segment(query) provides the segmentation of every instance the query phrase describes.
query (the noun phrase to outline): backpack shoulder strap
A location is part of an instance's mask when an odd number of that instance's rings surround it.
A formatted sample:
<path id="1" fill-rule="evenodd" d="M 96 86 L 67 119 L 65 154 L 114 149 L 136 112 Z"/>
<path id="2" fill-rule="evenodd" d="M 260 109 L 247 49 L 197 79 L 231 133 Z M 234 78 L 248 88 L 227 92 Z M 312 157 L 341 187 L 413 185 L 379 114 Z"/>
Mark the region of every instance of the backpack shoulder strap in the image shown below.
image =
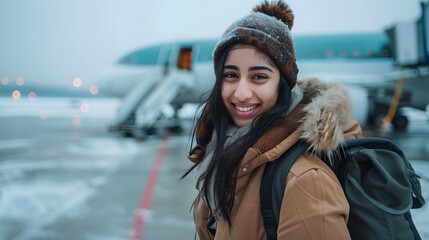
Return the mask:
<path id="1" fill-rule="evenodd" d="M 286 178 L 292 166 L 298 158 L 301 155 L 309 149 L 309 146 L 303 142 L 299 141 L 289 149 L 278 159 L 272 162 L 267 163 L 265 169 L 261 182 L 260 191 L 260 195 L 261 209 L 268 240 L 277 239 L 277 229 L 279 222 L 279 215 L 286 185 Z"/>

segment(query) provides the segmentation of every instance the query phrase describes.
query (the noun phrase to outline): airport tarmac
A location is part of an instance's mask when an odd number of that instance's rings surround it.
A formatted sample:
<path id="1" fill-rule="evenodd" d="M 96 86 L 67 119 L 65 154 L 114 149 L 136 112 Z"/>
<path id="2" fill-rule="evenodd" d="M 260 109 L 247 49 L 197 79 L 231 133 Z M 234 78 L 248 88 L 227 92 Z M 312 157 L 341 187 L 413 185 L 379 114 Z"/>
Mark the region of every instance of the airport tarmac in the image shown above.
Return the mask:
<path id="1" fill-rule="evenodd" d="M 43 119 L 39 116 L 12 113 L 0 115 L 0 239 L 43 239 L 98 240 L 153 239 L 194 239 L 195 229 L 190 209 L 196 194 L 192 175 L 180 182 L 179 177 L 192 165 L 186 158 L 189 146 L 187 134 L 173 134 L 162 137 L 151 137 L 145 140 L 137 140 L 106 131 L 110 116 L 102 116 L 98 114 L 87 116 L 77 113 L 49 116 Z M 406 132 L 399 133 L 388 131 L 385 136 L 399 144 L 403 148 L 416 170 L 421 176 L 425 199 L 429 199 L 429 125 L 426 119 L 419 118 L 413 121 Z M 429 239 L 429 208 L 428 205 L 412 213 L 423 239 Z"/>

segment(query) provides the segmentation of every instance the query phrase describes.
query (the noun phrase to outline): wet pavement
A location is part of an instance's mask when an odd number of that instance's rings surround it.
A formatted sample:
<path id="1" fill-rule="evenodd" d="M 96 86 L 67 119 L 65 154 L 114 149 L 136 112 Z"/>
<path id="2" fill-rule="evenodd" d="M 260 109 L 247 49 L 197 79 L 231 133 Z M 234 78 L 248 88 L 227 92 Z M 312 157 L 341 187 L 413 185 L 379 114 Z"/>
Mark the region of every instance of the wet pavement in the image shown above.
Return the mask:
<path id="1" fill-rule="evenodd" d="M 186 158 L 189 140 L 187 134 L 171 135 L 166 138 L 151 137 L 143 141 L 130 138 L 125 138 L 118 134 L 106 131 L 109 122 L 108 118 L 94 116 L 88 117 L 82 116 L 77 124 L 74 115 L 53 117 L 42 120 L 36 116 L 0 116 L 0 239 L 70 239 L 77 240 L 174 239 L 194 239 L 194 227 L 190 207 L 196 194 L 191 176 L 180 182 L 179 177 L 192 165 Z M 422 182 L 425 198 L 429 199 L 429 125 L 425 118 L 416 118 L 406 132 L 387 131 L 384 136 L 396 142 L 402 147 L 417 171 L 423 178 Z M 412 213 L 423 239 L 429 239 L 429 209 L 427 205 L 423 208 Z"/>
<path id="2" fill-rule="evenodd" d="M 145 227 L 141 236 L 145 239 L 189 239 L 193 237 L 194 231 L 192 217 L 189 210 L 195 194 L 190 178 L 179 183 L 179 178 L 190 164 L 185 158 L 186 154 L 185 144 L 187 140 L 187 136 L 177 136 L 164 140 L 157 138 L 141 141 L 106 132 L 106 126 L 95 120 L 83 119 L 80 127 L 74 127 L 71 120 L 62 118 L 41 120 L 36 118 L 22 117 L 0 118 L 1 133 L 0 142 L 0 231 L 0 239 L 131 239 L 133 229 L 139 229 L 135 225 L 135 216 L 143 210 L 145 215 Z M 162 141 L 168 142 L 168 149 L 152 197 L 150 209 L 138 209 L 153 164 Z"/>

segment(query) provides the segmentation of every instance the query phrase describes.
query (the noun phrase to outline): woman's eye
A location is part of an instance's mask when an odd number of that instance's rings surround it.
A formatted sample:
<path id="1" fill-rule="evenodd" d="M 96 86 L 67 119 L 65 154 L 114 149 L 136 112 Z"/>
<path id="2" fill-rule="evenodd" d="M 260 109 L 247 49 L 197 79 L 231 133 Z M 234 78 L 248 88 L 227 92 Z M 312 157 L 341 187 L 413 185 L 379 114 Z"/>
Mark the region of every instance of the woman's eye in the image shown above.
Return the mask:
<path id="1" fill-rule="evenodd" d="M 226 78 L 237 78 L 237 75 L 233 73 L 226 73 L 226 75 L 225 73 L 223 77 Z"/>
<path id="2" fill-rule="evenodd" d="M 251 78 L 258 80 L 267 79 L 267 76 L 263 75 L 261 75 L 257 74 L 259 75 L 255 75 Z"/>

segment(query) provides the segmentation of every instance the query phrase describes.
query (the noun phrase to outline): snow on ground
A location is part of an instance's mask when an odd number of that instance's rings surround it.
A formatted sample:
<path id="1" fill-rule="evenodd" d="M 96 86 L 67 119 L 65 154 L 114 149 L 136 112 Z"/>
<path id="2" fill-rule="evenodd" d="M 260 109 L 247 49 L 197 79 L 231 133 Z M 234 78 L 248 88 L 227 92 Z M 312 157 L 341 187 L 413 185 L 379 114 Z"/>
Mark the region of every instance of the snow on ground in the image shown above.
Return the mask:
<path id="1" fill-rule="evenodd" d="M 44 226 L 54 223 L 61 217 L 72 218 L 80 215 L 87 207 L 87 202 L 95 193 L 97 187 L 105 183 L 111 174 L 129 161 L 140 150 L 133 139 L 97 138 L 88 138 L 80 142 L 54 146 L 59 157 L 40 156 L 14 159 L 0 159 L 0 222 L 2 226 L 0 233 L 0 239 L 7 239 L 11 236 L 15 239 L 29 239 L 49 237 L 50 233 L 43 230 Z M 79 172 L 89 172 L 94 174 L 77 177 Z M 22 229 L 13 234 L 10 229 Z M 16 227 L 8 227 L 14 223 Z M 83 154 L 87 157 L 79 158 Z"/>

